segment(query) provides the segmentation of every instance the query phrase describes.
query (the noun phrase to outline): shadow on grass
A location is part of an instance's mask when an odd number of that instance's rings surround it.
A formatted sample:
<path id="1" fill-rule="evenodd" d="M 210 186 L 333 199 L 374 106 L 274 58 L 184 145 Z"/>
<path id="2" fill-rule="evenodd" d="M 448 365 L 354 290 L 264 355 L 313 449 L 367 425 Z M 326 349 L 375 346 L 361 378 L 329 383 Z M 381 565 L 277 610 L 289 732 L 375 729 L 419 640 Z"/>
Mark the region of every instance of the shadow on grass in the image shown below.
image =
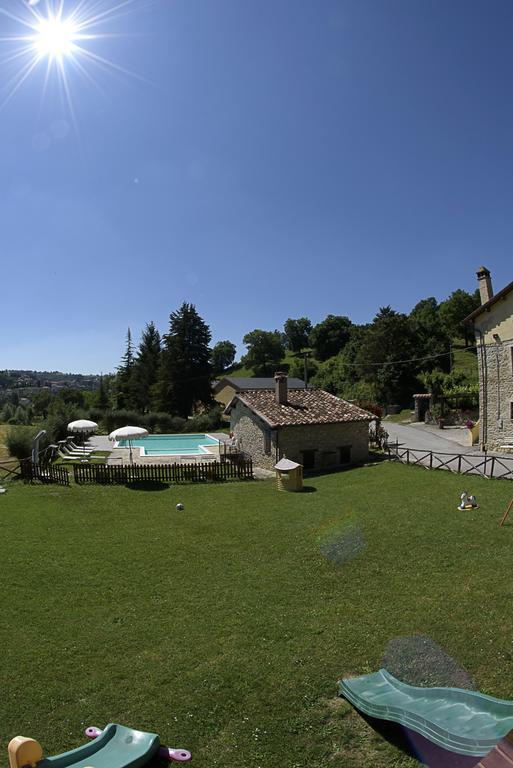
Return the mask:
<path id="1" fill-rule="evenodd" d="M 313 486 L 303 486 L 302 491 L 304 493 L 313 493 L 317 492 L 317 488 Z"/>
<path id="2" fill-rule="evenodd" d="M 166 490 L 170 488 L 170 484 L 160 481 L 140 480 L 142 481 L 133 481 L 126 484 L 126 487 L 132 490 L 141 491 L 162 491 Z"/>
<path id="3" fill-rule="evenodd" d="M 389 457 L 385 454 L 369 453 L 367 461 L 348 464 L 322 467 L 304 470 L 304 477 L 313 479 L 314 478 L 334 474 L 338 474 L 348 472 L 365 467 L 370 468 L 378 465 L 384 462 L 390 461 Z"/>
<path id="4" fill-rule="evenodd" d="M 372 729 L 388 742 L 407 755 L 413 757 L 418 760 L 420 764 L 434 768 L 475 768 L 478 757 L 458 754 L 449 751 L 431 742 L 423 736 L 411 730 L 393 722 L 373 718 L 356 710 L 359 715 L 367 722 Z"/>

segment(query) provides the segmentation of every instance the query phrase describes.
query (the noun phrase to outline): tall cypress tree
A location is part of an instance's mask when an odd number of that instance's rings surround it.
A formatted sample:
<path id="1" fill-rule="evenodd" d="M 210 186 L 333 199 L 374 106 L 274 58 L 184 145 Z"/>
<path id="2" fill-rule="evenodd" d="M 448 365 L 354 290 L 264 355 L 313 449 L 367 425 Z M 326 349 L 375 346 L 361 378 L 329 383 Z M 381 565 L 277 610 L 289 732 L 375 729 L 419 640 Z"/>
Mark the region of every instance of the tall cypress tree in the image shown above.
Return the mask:
<path id="1" fill-rule="evenodd" d="M 169 334 L 164 335 L 159 381 L 160 407 L 168 412 L 185 417 L 189 416 L 198 402 L 208 406 L 212 399 L 211 386 L 212 377 L 211 352 L 209 346 L 211 335 L 209 327 L 199 315 L 194 305 L 184 302 L 178 311 L 171 313 Z"/>

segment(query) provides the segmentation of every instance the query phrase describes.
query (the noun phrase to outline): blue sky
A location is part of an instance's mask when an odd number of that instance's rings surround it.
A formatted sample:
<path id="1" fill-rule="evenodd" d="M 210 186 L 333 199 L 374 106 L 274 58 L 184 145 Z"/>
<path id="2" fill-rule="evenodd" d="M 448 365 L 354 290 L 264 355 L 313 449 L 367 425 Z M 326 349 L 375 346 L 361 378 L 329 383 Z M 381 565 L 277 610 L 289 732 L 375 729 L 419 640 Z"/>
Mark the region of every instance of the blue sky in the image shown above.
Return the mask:
<path id="1" fill-rule="evenodd" d="M 65 61 L 73 108 L 63 99 L 54 68 L 44 91 L 45 62 L 41 62 L 0 111 L 1 295 L 0 368 L 27 368 L 81 372 L 111 372 L 119 362 L 128 325 L 136 342 L 147 320 L 166 332 L 170 312 L 191 301 L 211 328 L 213 340 L 232 339 L 243 354 L 242 336 L 253 328 L 278 329 L 288 317 L 308 316 L 315 324 L 329 313 L 348 315 L 354 322 L 369 322 L 381 305 L 408 312 L 420 299 L 434 294 L 440 301 L 458 287 L 474 291 L 476 267 L 489 267 L 496 291 L 513 279 L 513 98 L 513 6 L 510 1 L 432 0 L 136 0 L 93 29 L 103 37 L 79 43 L 138 77 L 82 61 L 94 83 Z M 17 62 L 6 62 L 14 44 L 0 41 L 1 101 L 6 99 Z M 24 33 L 18 22 L 0 14 L 0 38 Z M 22 0 L 0 0 L 0 7 L 25 17 L 29 10 Z M 112 8 L 117 0 L 82 0 L 84 12 Z M 76 5 L 64 0 L 64 16 Z"/>

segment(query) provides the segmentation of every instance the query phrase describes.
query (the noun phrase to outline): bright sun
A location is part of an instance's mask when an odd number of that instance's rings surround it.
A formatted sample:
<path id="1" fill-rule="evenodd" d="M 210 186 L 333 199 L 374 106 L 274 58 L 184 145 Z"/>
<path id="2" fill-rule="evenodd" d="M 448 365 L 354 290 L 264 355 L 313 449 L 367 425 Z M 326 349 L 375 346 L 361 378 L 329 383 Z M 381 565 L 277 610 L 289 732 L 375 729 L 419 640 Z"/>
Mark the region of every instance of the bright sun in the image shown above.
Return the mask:
<path id="1" fill-rule="evenodd" d="M 72 84 L 79 76 L 98 88 L 94 75 L 95 70 L 102 73 L 109 70 L 128 75 L 138 77 L 101 55 L 100 50 L 105 47 L 107 38 L 121 35 L 101 30 L 102 26 L 135 9 L 138 4 L 149 0 L 15 0 L 0 0 L 0 111 L 21 87 L 34 71 L 40 68 L 44 74 L 42 80 L 44 97 L 53 81 L 57 81 L 61 95 L 67 103 L 72 119 L 76 121 L 72 100 Z M 4 37 L 5 18 L 14 33 Z M 18 11 L 6 6 L 19 5 Z"/>
<path id="2" fill-rule="evenodd" d="M 76 25 L 68 19 L 64 20 L 58 17 L 48 17 L 50 18 L 40 20 L 34 38 L 34 46 L 39 57 L 47 56 L 51 59 L 60 59 L 73 53 L 76 47 L 74 42 L 78 37 L 78 31 Z"/>

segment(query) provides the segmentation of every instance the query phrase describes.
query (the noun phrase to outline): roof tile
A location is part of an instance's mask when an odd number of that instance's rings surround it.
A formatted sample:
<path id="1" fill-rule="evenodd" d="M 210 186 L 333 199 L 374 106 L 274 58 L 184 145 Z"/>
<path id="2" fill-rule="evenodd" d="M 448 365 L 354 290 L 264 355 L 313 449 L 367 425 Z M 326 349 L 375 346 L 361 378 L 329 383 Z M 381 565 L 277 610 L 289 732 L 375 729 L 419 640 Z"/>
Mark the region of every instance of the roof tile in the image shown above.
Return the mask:
<path id="1" fill-rule="evenodd" d="M 281 404 L 276 401 L 274 391 L 264 390 L 248 390 L 236 395 L 232 403 L 239 400 L 251 410 L 259 415 L 273 428 L 286 426 L 299 425 L 364 421 L 369 421 L 376 417 L 357 406 L 319 389 L 309 389 L 307 390 L 289 390 L 287 404 Z"/>

